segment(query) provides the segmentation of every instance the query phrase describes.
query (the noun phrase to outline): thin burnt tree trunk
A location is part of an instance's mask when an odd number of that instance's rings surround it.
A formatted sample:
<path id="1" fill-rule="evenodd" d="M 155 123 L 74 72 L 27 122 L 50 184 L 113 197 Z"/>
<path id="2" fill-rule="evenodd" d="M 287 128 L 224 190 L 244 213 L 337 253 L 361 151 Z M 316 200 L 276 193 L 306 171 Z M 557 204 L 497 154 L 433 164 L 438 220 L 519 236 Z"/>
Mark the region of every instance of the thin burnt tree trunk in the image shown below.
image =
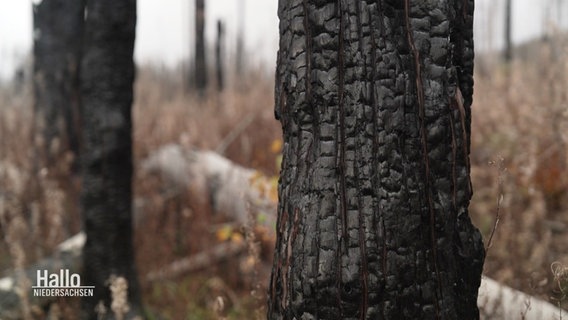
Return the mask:
<path id="1" fill-rule="evenodd" d="M 472 194 L 469 170 L 470 125 L 473 84 L 473 0 L 425 1 L 347 1 L 283 0 L 279 2 L 280 38 L 275 92 L 276 116 L 282 123 L 284 142 L 279 197 L 276 249 L 269 293 L 268 319 L 479 319 L 476 301 L 484 257 L 484 250 L 480 234 L 470 221 L 467 208 Z"/>
<path id="2" fill-rule="evenodd" d="M 512 38 L 512 0 L 506 0 L 505 7 L 504 33 L 504 37 L 505 47 L 503 53 L 503 61 L 506 63 L 510 63 L 512 59 L 513 55 Z"/>
<path id="3" fill-rule="evenodd" d="M 205 23 L 205 0 L 195 0 L 195 81 L 196 87 L 200 95 L 203 95 L 207 87 L 207 69 L 205 53 L 205 39 L 204 35 Z"/>
<path id="4" fill-rule="evenodd" d="M 223 59 L 224 49 L 224 25 L 220 18 L 217 22 L 217 36 L 215 50 L 216 80 L 217 78 L 217 89 L 220 93 L 224 88 L 224 63 Z"/>
<path id="5" fill-rule="evenodd" d="M 82 206 L 85 231 L 87 238 L 83 253 L 84 270 L 83 285 L 94 285 L 95 297 L 86 297 L 83 301 L 84 319 L 99 319 L 94 311 L 99 301 L 103 302 L 107 312 L 106 318 L 112 318 L 110 308 L 111 296 L 108 286 L 111 276 L 124 277 L 128 282 L 128 301 L 131 315 L 140 311 L 140 301 L 133 249 L 132 212 L 132 130 L 131 107 L 133 99 L 133 84 L 135 73 L 133 58 L 136 18 L 136 0 L 88 0 L 87 5 L 85 44 L 85 54 L 82 62 L 83 132 L 83 141 L 85 150 L 82 163 L 83 175 Z"/>
<path id="6" fill-rule="evenodd" d="M 42 153 L 47 159 L 48 165 L 52 165 L 58 153 L 69 150 L 77 157 L 79 153 L 79 125 L 78 121 L 80 108 L 79 70 L 82 48 L 84 8 L 84 1 L 52 0 L 44 0 L 33 6 L 34 29 L 34 85 L 36 122 L 41 130 L 44 142 Z"/>
<path id="7" fill-rule="evenodd" d="M 246 0 L 239 0 L 237 6 L 238 6 L 237 17 L 237 28 L 236 41 L 235 64 L 235 70 L 237 79 L 243 75 L 245 71 L 244 50 L 245 50 L 244 45 L 245 39 L 244 30 L 246 6 Z M 237 85 L 239 85 L 241 89 L 243 84 L 239 81 L 237 81 Z"/>

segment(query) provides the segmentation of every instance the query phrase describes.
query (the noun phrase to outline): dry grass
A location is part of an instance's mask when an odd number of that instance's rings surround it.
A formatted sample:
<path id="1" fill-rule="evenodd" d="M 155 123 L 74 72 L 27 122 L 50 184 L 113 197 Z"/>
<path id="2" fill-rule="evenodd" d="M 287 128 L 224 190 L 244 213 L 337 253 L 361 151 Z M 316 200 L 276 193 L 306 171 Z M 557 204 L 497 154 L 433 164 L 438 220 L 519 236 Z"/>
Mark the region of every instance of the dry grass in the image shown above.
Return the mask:
<path id="1" fill-rule="evenodd" d="M 567 307 L 568 267 L 568 161 L 567 157 L 568 131 L 568 56 L 567 47 L 560 44 L 553 48 L 543 45 L 537 59 L 515 61 L 510 67 L 484 63 L 484 74 L 476 76 L 472 131 L 472 176 L 475 193 L 471 206 L 471 217 L 487 239 L 492 232 L 498 205 L 500 218 L 485 265 L 487 275 L 516 288 Z M 138 268 L 149 318 L 178 319 L 182 314 L 187 319 L 261 319 L 268 276 L 260 261 L 270 261 L 270 248 L 260 246 L 252 229 L 237 230 L 248 243 L 248 253 L 227 260 L 206 270 L 158 283 L 147 283 L 143 276 L 179 258 L 199 252 L 221 241 L 216 235 L 217 226 L 224 222 L 223 218 L 213 214 L 205 199 L 196 199 L 190 190 L 171 197 L 158 177 L 136 172 L 135 181 L 137 231 L 135 237 Z M 211 91 L 203 100 L 185 91 L 182 73 L 144 66 L 138 73 L 135 103 L 133 108 L 135 153 L 136 164 L 158 147 L 171 141 L 204 149 L 221 150 L 229 158 L 245 166 L 256 168 L 269 175 L 277 174 L 276 155 L 270 151 L 273 141 L 281 136 L 280 124 L 273 119 L 273 78 L 254 71 L 239 81 L 239 89 L 230 89 L 220 94 Z M 41 139 L 34 136 L 29 88 L 17 95 L 11 87 L 0 89 L 0 220 L 3 241 L 0 245 L 0 270 L 24 267 L 50 252 L 56 244 L 80 228 L 78 209 L 78 181 L 69 171 L 72 155 L 60 152 L 57 167 L 46 168 L 36 155 L 34 145 L 41 145 Z M 73 319 L 72 304 L 58 307 L 62 319 Z"/>
<path id="2" fill-rule="evenodd" d="M 248 318 L 260 304 L 257 297 L 263 290 L 256 279 L 263 277 L 254 266 L 259 259 L 267 259 L 269 253 L 248 236 L 253 234 L 251 230 L 242 230 L 243 235 L 248 241 L 250 254 L 242 257 L 232 257 L 223 264 L 197 274 L 151 285 L 144 282 L 144 274 L 157 269 L 178 258 L 198 252 L 220 241 L 215 235 L 215 226 L 223 222 L 222 217 L 213 215 L 205 199 L 192 199 L 191 191 L 170 198 L 163 189 L 158 177 L 137 174 L 134 182 L 136 198 L 134 216 L 144 215 L 145 219 L 138 227 L 135 242 L 144 298 L 151 318 L 153 314 L 175 319 L 180 314 L 196 314 L 198 319 L 211 319 L 215 317 L 213 302 L 220 299 L 224 301 L 224 312 L 228 319 Z M 135 87 L 134 122 L 134 151 L 136 164 L 158 147 L 169 142 L 178 142 L 204 149 L 218 149 L 221 144 L 225 156 L 246 166 L 252 166 L 270 175 L 276 174 L 276 154 L 268 151 L 272 142 L 279 138 L 280 126 L 273 118 L 271 78 L 259 71 L 250 73 L 239 84 L 239 89 L 230 89 L 218 95 L 213 92 L 203 99 L 187 93 L 182 84 L 182 73 L 150 67 L 141 68 Z M 8 85 L 0 88 L 0 217 L 2 240 L 0 244 L 0 269 L 4 274 L 10 270 L 21 270 L 52 251 L 57 244 L 80 229 L 78 202 L 79 179 L 73 176 L 70 169 L 73 156 L 65 151 L 57 153 L 56 165 L 48 167 L 37 150 L 42 148 L 42 140 L 33 126 L 33 103 L 29 86 L 18 91 Z M 63 319 L 75 319 L 77 302 L 50 308 Z M 25 313 L 34 317 L 27 304 Z M 40 310 L 35 313 L 42 318 Z"/>
<path id="3" fill-rule="evenodd" d="M 534 44 L 540 47 L 538 54 L 527 59 L 518 59 L 509 66 L 494 64 L 483 69 L 494 71 L 476 76 L 472 131 L 472 176 L 475 192 L 471 206 L 472 217 L 487 239 L 491 232 L 499 205 L 500 222 L 485 264 L 485 273 L 505 284 L 548 300 L 557 298 L 558 285 L 549 269 L 553 262 L 568 263 L 568 170 L 567 148 L 568 144 L 568 47 L 560 35 L 554 46 L 550 42 Z M 490 64 L 490 57 L 484 61 Z"/>
<path id="4" fill-rule="evenodd" d="M 245 166 L 255 168 L 269 175 L 277 174 L 276 161 L 277 155 L 269 150 L 273 141 L 280 138 L 280 124 L 273 118 L 273 79 L 258 72 L 253 72 L 238 86 L 242 89 L 230 89 L 217 95 L 213 92 L 203 99 L 186 93 L 181 84 L 182 74 L 175 72 L 162 73 L 151 69 L 145 69 L 140 72 L 136 88 L 136 99 L 134 109 L 136 159 L 140 160 L 162 145 L 172 142 L 194 147 L 219 151 L 232 160 Z M 192 274 L 182 278 L 144 285 L 144 296 L 150 313 L 172 319 L 183 313 L 189 319 L 260 319 L 258 312 L 264 304 L 267 272 L 258 265 L 261 259 L 267 261 L 271 256 L 270 249 L 259 245 L 252 227 L 248 226 L 242 230 L 235 230 L 242 236 L 230 238 L 247 240 L 247 255 L 230 257 L 221 264 L 212 266 L 208 270 Z M 158 177 L 140 174 L 136 178 L 136 195 L 146 200 L 140 210 L 146 218 L 138 230 L 136 240 L 138 251 L 139 273 L 143 275 L 155 270 L 179 258 L 205 250 L 222 241 L 232 241 L 218 238 L 216 231 L 225 222 L 222 217 L 214 214 L 206 199 L 198 199 L 192 196 L 191 190 L 172 197 L 164 196 L 168 191 L 163 189 Z M 157 234 L 161 237 L 148 237 L 147 234 Z M 171 82 L 171 76 L 181 81 Z"/>

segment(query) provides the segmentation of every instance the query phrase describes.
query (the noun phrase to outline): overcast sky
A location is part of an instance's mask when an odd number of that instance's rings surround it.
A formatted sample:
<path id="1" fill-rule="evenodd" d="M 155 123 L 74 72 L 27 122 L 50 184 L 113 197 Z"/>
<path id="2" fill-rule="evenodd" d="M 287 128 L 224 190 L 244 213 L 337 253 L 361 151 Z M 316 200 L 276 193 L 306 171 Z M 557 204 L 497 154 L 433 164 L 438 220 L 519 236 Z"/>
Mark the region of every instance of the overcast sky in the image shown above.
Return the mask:
<path id="1" fill-rule="evenodd" d="M 138 13 L 137 36 L 135 50 L 135 58 L 138 63 L 151 62 L 174 66 L 181 60 L 187 58 L 191 49 L 189 40 L 192 34 L 193 23 L 193 0 L 138 0 Z M 235 47 L 235 36 L 238 20 L 239 7 L 244 13 L 247 49 L 250 53 L 247 58 L 274 65 L 277 47 L 278 29 L 278 22 L 276 14 L 278 0 L 206 0 L 207 23 L 206 30 L 208 41 L 214 40 L 216 19 L 223 18 L 227 25 L 227 49 L 232 52 Z M 32 29 L 31 0 L 0 0 L 0 76 L 4 77 L 12 75 L 15 64 L 32 48 Z M 545 29 L 555 24 L 545 23 L 546 18 L 556 21 L 563 15 L 556 8 L 556 4 L 566 2 L 562 0 L 512 0 L 514 9 L 513 36 L 516 43 L 541 35 Z M 500 47 L 502 40 L 503 0 L 476 0 L 475 25 L 476 47 L 479 49 Z"/>

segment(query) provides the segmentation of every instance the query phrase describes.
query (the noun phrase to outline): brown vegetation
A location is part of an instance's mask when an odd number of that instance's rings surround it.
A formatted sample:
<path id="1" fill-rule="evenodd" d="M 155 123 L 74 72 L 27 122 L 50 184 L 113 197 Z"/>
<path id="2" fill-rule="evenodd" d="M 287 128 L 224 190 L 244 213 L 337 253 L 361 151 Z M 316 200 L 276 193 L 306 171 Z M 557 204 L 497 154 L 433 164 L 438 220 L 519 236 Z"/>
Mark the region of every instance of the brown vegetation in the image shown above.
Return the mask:
<path id="1" fill-rule="evenodd" d="M 491 57 L 485 56 L 478 65 L 484 70 L 493 70 L 477 76 L 474 97 L 472 133 L 472 177 L 475 191 L 471 206 L 471 215 L 477 225 L 488 240 L 498 213 L 500 219 L 491 248 L 486 259 L 484 272 L 500 282 L 558 304 L 562 300 L 566 309 L 566 283 L 562 284 L 555 279 L 551 270 L 552 265 L 568 265 L 568 169 L 568 91 L 568 47 L 564 38 L 558 37 L 548 41 L 536 42 L 531 47 L 535 55 L 530 58 L 515 60 L 509 67 L 491 63 Z"/>

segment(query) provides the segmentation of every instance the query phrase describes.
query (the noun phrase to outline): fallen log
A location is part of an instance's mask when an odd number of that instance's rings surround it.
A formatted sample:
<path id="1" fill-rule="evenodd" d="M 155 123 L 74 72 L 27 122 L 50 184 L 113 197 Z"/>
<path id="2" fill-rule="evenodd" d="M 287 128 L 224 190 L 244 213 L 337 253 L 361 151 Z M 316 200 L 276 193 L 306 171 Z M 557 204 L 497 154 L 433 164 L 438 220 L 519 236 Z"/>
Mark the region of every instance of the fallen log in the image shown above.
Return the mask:
<path id="1" fill-rule="evenodd" d="M 269 179 L 260 175 L 256 171 L 239 166 L 214 153 L 185 149 L 178 145 L 167 145 L 158 150 L 142 162 L 142 170 L 161 174 L 169 187 L 181 192 L 189 188 L 210 200 L 214 208 L 224 213 L 229 219 L 242 224 L 252 224 L 250 211 L 263 212 L 268 216 L 262 223 L 273 228 L 276 217 L 276 202 L 270 195 L 273 187 Z M 79 272 L 81 264 L 81 252 L 86 236 L 80 233 L 59 245 L 53 256 L 44 259 L 28 269 L 0 279 L 0 319 L 22 319 L 22 301 L 18 291 L 27 292 L 30 305 L 43 307 L 54 300 L 47 297 L 33 298 L 30 285 L 36 283 L 36 271 L 46 269 L 56 274 L 61 269 L 68 269 L 72 272 Z M 482 319 L 516 319 L 535 320 L 560 319 L 566 312 L 547 302 L 500 284 L 493 280 L 483 276 L 478 299 Z M 143 277 L 148 282 L 176 277 L 218 262 L 223 259 L 244 251 L 244 247 L 239 244 L 224 244 L 175 262 Z"/>
<path id="2" fill-rule="evenodd" d="M 482 316 L 486 316 L 489 319 L 516 319 L 531 320 L 560 319 L 567 314 L 564 310 L 547 302 L 531 296 L 522 292 L 501 284 L 487 277 L 483 277 L 479 291 L 478 302 Z"/>
<path id="3" fill-rule="evenodd" d="M 212 151 L 199 151 L 192 149 L 188 149 L 176 144 L 169 144 L 160 148 L 142 162 L 141 167 L 143 171 L 160 175 L 168 185 L 168 189 L 174 192 L 183 192 L 190 189 L 194 197 L 201 199 L 209 199 L 210 206 L 217 212 L 224 214 L 231 220 L 241 224 L 256 223 L 267 226 L 270 230 L 274 230 L 276 222 L 275 208 L 276 194 L 276 187 L 271 179 L 254 170 L 242 167 Z"/>

